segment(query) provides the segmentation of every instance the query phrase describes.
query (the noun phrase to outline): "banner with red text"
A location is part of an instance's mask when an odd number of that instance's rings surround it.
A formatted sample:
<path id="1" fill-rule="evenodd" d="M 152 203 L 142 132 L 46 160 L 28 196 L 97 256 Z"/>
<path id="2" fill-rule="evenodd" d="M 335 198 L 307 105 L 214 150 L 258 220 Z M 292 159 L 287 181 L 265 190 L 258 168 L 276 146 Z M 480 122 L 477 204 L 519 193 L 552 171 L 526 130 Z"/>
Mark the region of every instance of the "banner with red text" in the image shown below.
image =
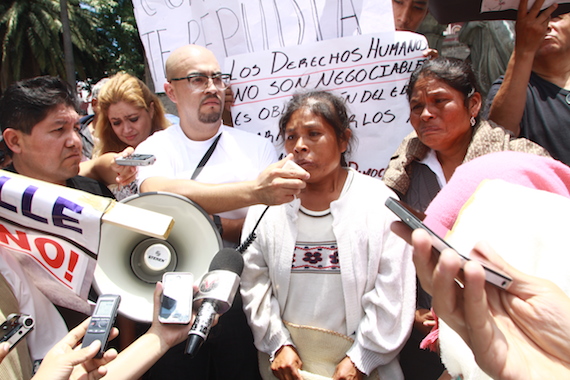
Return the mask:
<path id="1" fill-rule="evenodd" d="M 5 171 L 0 171 L 0 237 L 1 255 L 11 254 L 19 261 L 42 292 L 55 303 L 77 309 L 77 303 L 81 303 L 85 301 L 92 282 L 100 238 L 101 218 L 112 200 L 76 190 L 36 180 Z"/>

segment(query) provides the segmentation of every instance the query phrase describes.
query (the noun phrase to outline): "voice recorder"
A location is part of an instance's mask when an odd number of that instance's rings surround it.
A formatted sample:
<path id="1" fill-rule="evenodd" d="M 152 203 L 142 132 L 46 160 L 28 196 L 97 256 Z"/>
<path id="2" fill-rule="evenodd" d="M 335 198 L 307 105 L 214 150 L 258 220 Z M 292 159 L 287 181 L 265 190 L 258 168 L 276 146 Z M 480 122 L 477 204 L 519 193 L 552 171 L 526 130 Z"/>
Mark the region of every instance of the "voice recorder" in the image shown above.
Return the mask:
<path id="1" fill-rule="evenodd" d="M 101 347 L 96 356 L 98 359 L 102 357 L 107 345 L 108 338 L 116 318 L 121 298 L 119 295 L 106 294 L 99 296 L 95 309 L 82 343 L 82 347 L 88 347 L 93 341 L 97 340 L 101 341 Z"/>

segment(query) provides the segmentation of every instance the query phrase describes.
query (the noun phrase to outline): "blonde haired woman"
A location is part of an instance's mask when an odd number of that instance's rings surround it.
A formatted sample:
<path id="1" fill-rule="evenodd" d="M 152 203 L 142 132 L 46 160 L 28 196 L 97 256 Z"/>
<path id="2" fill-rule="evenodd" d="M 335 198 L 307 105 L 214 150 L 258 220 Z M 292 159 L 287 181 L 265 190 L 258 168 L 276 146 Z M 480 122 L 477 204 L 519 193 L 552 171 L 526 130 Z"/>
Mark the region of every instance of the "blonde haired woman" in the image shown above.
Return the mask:
<path id="1" fill-rule="evenodd" d="M 90 165 L 88 161 L 84 166 L 92 166 L 88 169 L 92 174 L 87 175 L 102 180 L 106 183 L 114 183 L 114 176 L 125 170 L 114 163 L 115 153 L 121 152 L 122 157 L 131 153 L 138 145 L 157 130 L 165 129 L 171 123 L 166 119 L 164 108 L 158 97 L 139 79 L 127 73 L 118 73 L 110 78 L 99 93 L 97 107 L 98 117 L 95 127 L 95 136 L 99 139 L 94 149 L 94 155 L 97 159 Z M 108 185 L 118 200 L 122 199 L 138 192 L 134 181 L 130 181 L 136 173 L 136 169 L 129 168 L 131 176 L 126 184 L 117 180 L 117 184 Z"/>
<path id="2" fill-rule="evenodd" d="M 102 88 L 98 98 L 98 118 L 95 128 L 95 134 L 100 139 L 95 151 L 97 156 L 109 152 L 120 152 L 129 146 L 134 148 L 157 130 L 165 129 L 170 124 L 166 118 L 164 108 L 158 97 L 139 79 L 127 73 L 117 73 Z"/>

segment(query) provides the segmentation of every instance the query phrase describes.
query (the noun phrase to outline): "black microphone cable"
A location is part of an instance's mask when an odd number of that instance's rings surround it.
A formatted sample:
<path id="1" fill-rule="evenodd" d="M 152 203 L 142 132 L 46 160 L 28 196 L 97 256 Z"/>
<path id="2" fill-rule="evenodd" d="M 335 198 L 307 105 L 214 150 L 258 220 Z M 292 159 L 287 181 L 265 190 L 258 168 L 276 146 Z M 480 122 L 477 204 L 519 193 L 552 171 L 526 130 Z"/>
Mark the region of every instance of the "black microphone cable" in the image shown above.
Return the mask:
<path id="1" fill-rule="evenodd" d="M 263 212 L 262 213 L 255 225 L 252 231 L 244 241 L 236 250 L 242 255 L 245 251 L 253 242 L 257 237 L 258 236 L 254 233 L 260 223 L 261 220 L 269 208 L 271 206 L 267 206 Z"/>

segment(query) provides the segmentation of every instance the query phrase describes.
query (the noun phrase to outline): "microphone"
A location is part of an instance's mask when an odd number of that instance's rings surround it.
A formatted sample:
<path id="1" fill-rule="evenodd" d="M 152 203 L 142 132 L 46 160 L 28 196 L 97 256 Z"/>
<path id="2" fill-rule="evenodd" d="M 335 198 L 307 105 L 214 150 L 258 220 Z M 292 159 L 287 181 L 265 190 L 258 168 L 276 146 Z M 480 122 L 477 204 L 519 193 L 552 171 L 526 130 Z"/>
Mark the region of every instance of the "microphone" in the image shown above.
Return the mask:
<path id="1" fill-rule="evenodd" d="M 204 275 L 199 286 L 199 291 L 197 295 L 194 299 L 194 304 L 198 301 L 203 300 L 199 308 L 194 322 L 188 334 L 188 338 L 186 346 L 185 353 L 194 357 L 205 340 L 206 340 L 212 326 L 213 321 L 216 315 L 225 313 L 232 305 L 240 280 L 240 276 L 243 270 L 244 264 L 242 256 L 234 249 L 228 248 L 224 248 L 217 253 L 212 260 L 209 267 L 209 272 Z"/>

